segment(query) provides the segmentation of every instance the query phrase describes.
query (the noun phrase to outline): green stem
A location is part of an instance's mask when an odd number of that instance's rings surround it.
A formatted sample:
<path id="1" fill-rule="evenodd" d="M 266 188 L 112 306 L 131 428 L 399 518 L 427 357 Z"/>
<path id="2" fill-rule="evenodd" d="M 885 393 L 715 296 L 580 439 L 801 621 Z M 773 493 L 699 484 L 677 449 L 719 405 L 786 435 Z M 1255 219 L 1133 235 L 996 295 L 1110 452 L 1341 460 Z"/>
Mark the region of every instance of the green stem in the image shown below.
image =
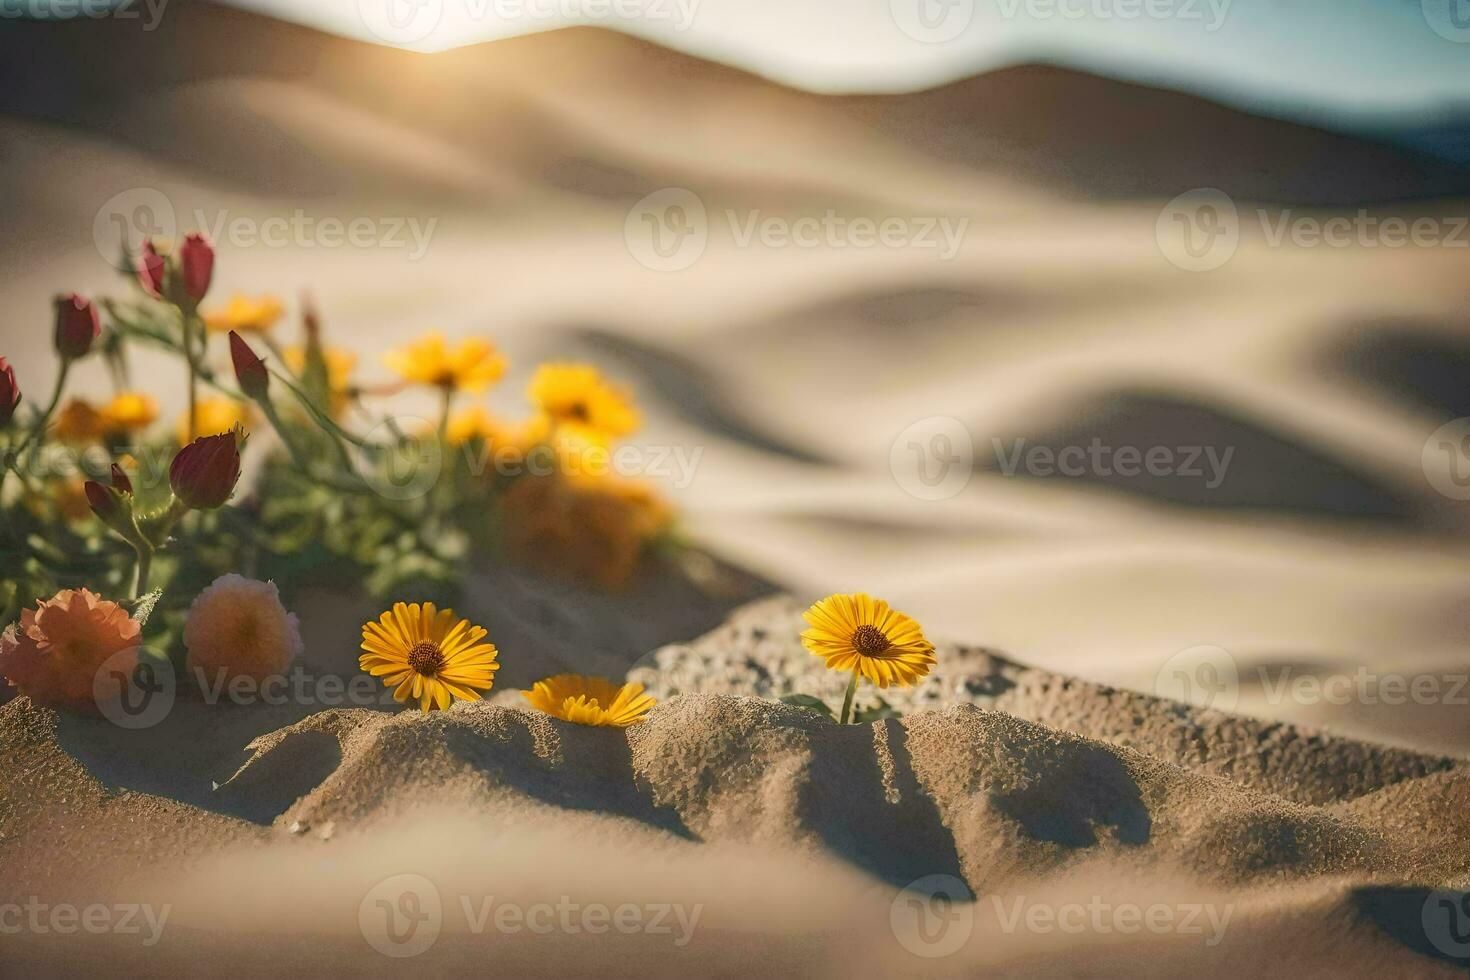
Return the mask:
<path id="1" fill-rule="evenodd" d="M 446 384 L 442 386 L 441 410 L 437 434 L 441 447 L 447 440 L 447 433 L 454 391 L 450 385 Z"/>
<path id="2" fill-rule="evenodd" d="M 197 427 L 198 422 L 196 409 L 197 401 L 197 382 L 198 370 L 193 351 L 193 336 L 196 317 L 191 312 L 180 307 L 183 329 L 183 338 L 185 359 L 188 367 L 188 404 L 187 427 L 188 441 L 192 443 L 198 436 Z"/>
<path id="3" fill-rule="evenodd" d="M 46 428 L 60 401 L 71 366 L 71 359 L 63 358 L 48 406 L 36 421 L 27 435 L 15 449 L 14 456 L 18 466 L 20 458 L 33 441 L 39 438 Z"/>
<path id="4" fill-rule="evenodd" d="M 858 686 L 859 674 L 859 669 L 855 667 L 845 693 L 839 724 L 848 725 L 851 720 L 851 713 L 855 692 Z"/>
<path id="5" fill-rule="evenodd" d="M 134 599 L 140 598 L 146 594 L 155 550 L 152 545 L 140 540 L 133 542 L 137 557 L 132 593 Z"/>

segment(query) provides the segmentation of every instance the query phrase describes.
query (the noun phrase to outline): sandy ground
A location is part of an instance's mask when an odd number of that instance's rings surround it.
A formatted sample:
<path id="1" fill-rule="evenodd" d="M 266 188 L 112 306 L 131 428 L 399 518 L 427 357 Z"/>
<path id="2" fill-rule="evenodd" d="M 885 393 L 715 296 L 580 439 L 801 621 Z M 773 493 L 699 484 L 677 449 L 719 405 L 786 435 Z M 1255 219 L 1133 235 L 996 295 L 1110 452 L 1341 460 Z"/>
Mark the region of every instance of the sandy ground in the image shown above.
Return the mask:
<path id="1" fill-rule="evenodd" d="M 698 463 L 660 479 L 697 541 L 801 597 L 860 589 L 885 596 L 940 637 L 995 650 L 955 662 L 981 686 L 936 693 L 942 712 L 835 732 L 790 709 L 711 696 L 670 701 L 638 732 L 590 733 L 493 706 L 426 720 L 372 713 L 230 712 L 186 703 L 134 747 L 16 701 L 0 710 L 7 749 L 0 789 L 0 864 L 7 890 L 174 905 L 179 926 L 159 948 L 27 938 L 17 963 L 146 971 L 225 956 L 238 973 L 272 974 L 286 955 L 307 969 L 388 972 L 358 924 L 359 902 L 385 876 L 423 874 L 444 900 L 443 936 L 415 967 L 526 972 L 1034 973 L 1433 975 L 1419 910 L 1434 907 L 1424 888 L 1467 887 L 1464 759 L 1470 752 L 1469 521 L 1440 427 L 1470 412 L 1464 245 L 1386 247 L 1372 237 L 1340 247 L 1274 241 L 1276 223 L 1357 217 L 1356 202 L 1443 186 L 1378 149 L 1084 79 L 1023 75 L 909 101 L 825 100 L 597 35 L 412 61 L 289 30 L 256 69 L 226 34 L 146 40 L 95 63 L 97 95 L 0 120 L 3 346 L 30 391 L 50 372 L 48 302 L 55 291 L 111 292 L 116 222 L 176 232 L 203 225 L 219 238 L 218 290 L 313 295 L 333 337 L 362 351 L 362 377 L 383 377 L 375 355 L 428 328 L 493 335 L 513 357 L 513 374 L 488 403 L 514 415 L 527 374 L 541 358 L 589 357 L 635 385 L 649 420 L 639 444 Z M 794 609 L 758 609 L 762 629 L 663 653 L 719 622 L 687 589 L 652 589 L 633 613 L 540 594 L 535 617 L 487 579 L 479 598 L 509 664 L 645 671 L 717 646 L 790 663 Z M 696 943 L 648 932 L 546 944 L 524 934 L 475 935 L 460 897 L 573 895 L 607 903 L 704 903 Z M 1221 943 L 1184 931 L 1005 929 L 1013 903 L 1085 907 L 1092 898 L 1235 910 Z M 964 944 L 932 959 L 905 946 L 895 890 L 925 874 L 947 874 L 977 894 Z M 742 239 L 751 222 L 820 218 L 833 215 L 964 229 L 953 244 L 861 247 Z M 1169 198 L 1202 185 L 1234 192 L 1240 241 L 1220 267 L 1196 272 L 1170 232 Z M 1095 464 L 1080 478 L 1005 472 L 1016 447 L 1088 447 L 1170 451 L 1170 472 L 1129 477 Z M 642 225 L 648 193 L 688 188 L 705 211 L 706 247 L 687 267 L 662 271 Z M 1151 154 L 1147 138 L 1061 145 L 1016 107 L 1036 92 L 1067 133 L 1064 111 L 1178 125 L 1180 152 Z M 339 599 L 302 618 L 321 671 L 347 673 L 360 610 Z M 1369 215 L 1427 219 L 1451 236 L 1464 198 L 1371 205 Z M 180 380 L 144 356 L 136 377 L 174 413 L 183 406 Z M 323 242 L 320 221 L 368 219 L 378 238 L 358 247 Z M 779 694 L 705 671 L 690 689 Z M 251 237 L 269 219 L 306 222 L 277 245 Z M 43 82 L 51 32 L 22 44 Z M 384 410 L 427 415 L 432 407 L 404 395 Z"/>

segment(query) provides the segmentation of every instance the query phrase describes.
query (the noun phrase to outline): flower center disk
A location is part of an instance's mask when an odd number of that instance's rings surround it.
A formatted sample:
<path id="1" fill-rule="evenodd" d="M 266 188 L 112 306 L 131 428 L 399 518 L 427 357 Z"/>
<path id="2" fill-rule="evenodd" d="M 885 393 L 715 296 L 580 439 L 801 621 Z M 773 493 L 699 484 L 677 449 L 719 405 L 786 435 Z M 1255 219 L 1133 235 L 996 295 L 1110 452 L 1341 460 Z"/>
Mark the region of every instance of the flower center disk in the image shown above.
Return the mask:
<path id="1" fill-rule="evenodd" d="M 430 641 L 425 641 L 417 644 L 409 651 L 407 660 L 410 667 L 417 672 L 425 676 L 435 676 L 444 666 L 446 661 L 443 652 L 437 643 Z"/>
<path id="2" fill-rule="evenodd" d="M 891 647 L 892 643 L 885 633 L 872 625 L 861 625 L 853 634 L 851 640 L 854 649 L 860 654 L 867 656 L 875 656 L 883 653 Z"/>

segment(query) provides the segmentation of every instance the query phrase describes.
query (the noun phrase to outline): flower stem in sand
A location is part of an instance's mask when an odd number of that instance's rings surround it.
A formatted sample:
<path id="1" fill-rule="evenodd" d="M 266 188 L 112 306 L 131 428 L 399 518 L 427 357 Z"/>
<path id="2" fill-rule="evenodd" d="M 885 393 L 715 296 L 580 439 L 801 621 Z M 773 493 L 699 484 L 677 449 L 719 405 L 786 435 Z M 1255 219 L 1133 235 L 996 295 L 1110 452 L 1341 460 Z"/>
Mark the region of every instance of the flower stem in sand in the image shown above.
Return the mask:
<path id="1" fill-rule="evenodd" d="M 840 717 L 839 724 L 845 725 L 851 722 L 851 711 L 855 693 L 858 683 L 860 673 L 859 669 L 855 667 L 846 689 Z"/>

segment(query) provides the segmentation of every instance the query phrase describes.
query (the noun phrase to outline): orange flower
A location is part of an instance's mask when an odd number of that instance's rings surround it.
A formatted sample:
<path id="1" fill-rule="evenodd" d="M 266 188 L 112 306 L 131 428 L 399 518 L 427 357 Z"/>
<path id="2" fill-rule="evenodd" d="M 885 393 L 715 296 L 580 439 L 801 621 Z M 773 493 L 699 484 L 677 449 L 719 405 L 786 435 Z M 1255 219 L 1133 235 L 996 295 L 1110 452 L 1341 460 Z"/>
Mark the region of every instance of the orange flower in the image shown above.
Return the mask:
<path id="1" fill-rule="evenodd" d="M 121 606 L 85 589 L 60 591 L 54 597 L 22 612 L 21 621 L 0 633 L 0 674 L 22 693 L 40 705 L 79 713 L 96 714 L 99 707 L 94 694 L 94 683 L 104 664 L 124 674 L 136 667 L 141 627 Z"/>
<path id="2" fill-rule="evenodd" d="M 93 442 L 101 439 L 107 431 L 104 414 L 84 399 L 73 398 L 66 402 L 56 416 L 53 430 L 56 437 L 62 441 L 74 444 Z"/>
<path id="3" fill-rule="evenodd" d="M 673 517 L 669 507 L 644 485 L 620 478 L 576 479 L 525 476 L 513 482 L 503 497 L 502 525 L 507 549 L 515 560 L 542 571 L 615 589 L 626 584 L 637 570 L 649 540 L 667 527 Z"/>

